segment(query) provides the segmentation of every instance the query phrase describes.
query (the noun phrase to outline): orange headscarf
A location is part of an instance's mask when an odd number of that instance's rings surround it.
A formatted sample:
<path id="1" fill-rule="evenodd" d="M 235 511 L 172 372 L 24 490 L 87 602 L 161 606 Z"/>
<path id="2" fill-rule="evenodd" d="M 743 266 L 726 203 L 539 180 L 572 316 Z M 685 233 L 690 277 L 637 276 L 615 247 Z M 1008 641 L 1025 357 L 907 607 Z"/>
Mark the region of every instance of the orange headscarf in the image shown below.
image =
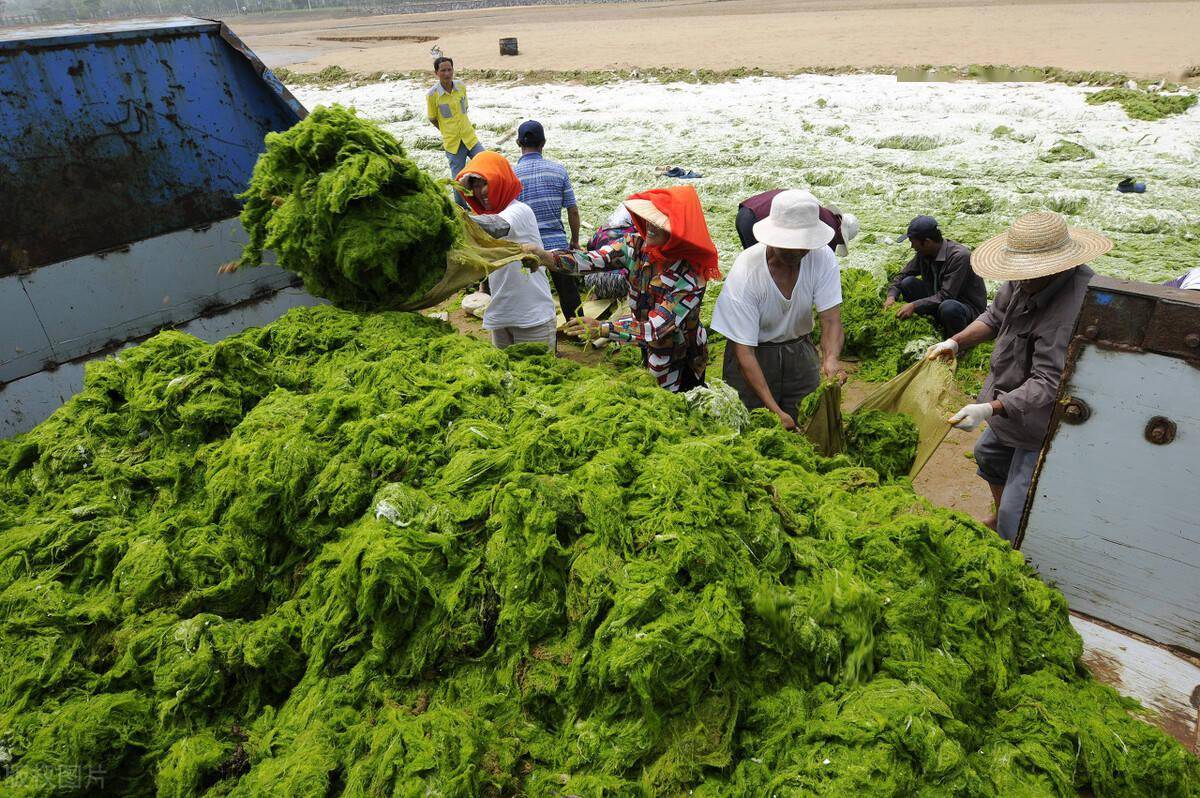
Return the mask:
<path id="1" fill-rule="evenodd" d="M 484 209 L 473 196 L 463 195 L 476 214 L 495 214 L 503 210 L 521 194 L 522 186 L 511 165 L 501 154 L 493 151 L 484 151 L 472 158 L 455 178 L 461 183 L 466 174 L 478 174 L 487 180 L 490 209 Z"/>
<path id="2" fill-rule="evenodd" d="M 701 204 L 694 187 L 687 185 L 655 189 L 631 195 L 628 199 L 648 200 L 669 219 L 670 227 L 668 242 L 660 247 L 646 247 L 642 250 L 655 262 L 668 263 L 683 260 L 695 266 L 706 281 L 721 278 L 717 251 L 709 233 Z M 640 234 L 645 237 L 645 221 L 635 214 L 631 214 L 635 226 Z"/>

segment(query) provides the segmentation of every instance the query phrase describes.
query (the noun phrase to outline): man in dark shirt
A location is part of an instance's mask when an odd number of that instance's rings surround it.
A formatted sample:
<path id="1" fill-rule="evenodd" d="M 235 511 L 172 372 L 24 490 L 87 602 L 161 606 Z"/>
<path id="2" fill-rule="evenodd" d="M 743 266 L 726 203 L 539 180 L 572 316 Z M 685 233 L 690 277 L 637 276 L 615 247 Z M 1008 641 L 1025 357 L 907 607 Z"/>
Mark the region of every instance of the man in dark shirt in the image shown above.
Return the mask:
<path id="1" fill-rule="evenodd" d="M 785 189 L 775 189 L 766 191 L 748 198 L 740 203 L 735 221 L 735 227 L 743 248 L 748 249 L 758 243 L 753 233 L 753 226 L 758 222 L 768 218 L 774 198 Z M 834 238 L 829 242 L 829 246 L 839 258 L 847 256 L 847 243 L 856 236 L 859 230 L 857 219 L 851 214 L 843 214 L 838 208 L 821 206 L 819 214 L 820 221 L 834 229 Z"/>
<path id="2" fill-rule="evenodd" d="M 987 310 L 963 330 L 929 349 L 928 358 L 952 358 L 962 349 L 995 338 L 989 374 L 976 403 L 966 405 L 948 421 L 957 428 L 970 430 L 987 420 L 989 427 L 977 442 L 974 453 L 979 475 L 990 484 L 997 514 L 985 522 L 1011 543 L 1017 534 L 1033 472 L 1053 410 L 1074 325 L 1093 272 L 1085 263 L 1111 249 L 1111 241 L 1097 232 L 1068 227 L 1061 215 L 1040 211 L 1018 218 L 1007 232 L 984 243 L 975 251 L 973 270 L 986 278 L 1007 280 Z"/>
<path id="3" fill-rule="evenodd" d="M 897 312 L 898 317 L 904 319 L 915 313 L 931 317 L 947 337 L 954 335 L 971 323 L 983 310 L 987 303 L 985 283 L 971 269 L 971 251 L 962 244 L 944 238 L 935 219 L 928 216 L 918 216 L 911 221 L 907 230 L 897 241 L 908 240 L 915 254 L 889 286 L 884 308 L 890 308 L 901 296 L 906 302 Z"/>

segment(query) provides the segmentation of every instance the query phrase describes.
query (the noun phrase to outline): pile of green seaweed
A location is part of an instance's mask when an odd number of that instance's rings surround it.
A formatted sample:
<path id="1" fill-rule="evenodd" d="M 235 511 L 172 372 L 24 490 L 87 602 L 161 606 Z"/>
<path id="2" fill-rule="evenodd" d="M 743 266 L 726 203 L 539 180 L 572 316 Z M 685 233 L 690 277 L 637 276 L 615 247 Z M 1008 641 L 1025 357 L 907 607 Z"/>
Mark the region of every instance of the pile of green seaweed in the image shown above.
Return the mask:
<path id="1" fill-rule="evenodd" d="M 1198 98 L 1195 94 L 1166 94 L 1122 87 L 1104 89 L 1087 96 L 1086 101 L 1090 106 L 1113 102 L 1119 103 L 1130 118 L 1147 121 L 1156 121 L 1172 115 L 1184 113 L 1197 104 Z"/>
<path id="2" fill-rule="evenodd" d="M 259 266 L 266 249 L 275 252 L 279 265 L 300 275 L 308 292 L 348 308 L 374 308 L 408 303 L 425 294 L 446 273 L 448 252 L 463 238 L 460 224 L 447 193 L 408 156 L 399 141 L 378 126 L 357 116 L 354 111 L 336 105 L 318 108 L 287 131 L 268 134 L 245 194 L 241 220 L 250 237 L 239 265 Z"/>
<path id="3" fill-rule="evenodd" d="M 172 331 L 89 367 L 84 390 L 34 431 L 0 444 L 0 739 L 4 795 L 327 796 L 1071 796 L 1084 787 L 1100 798 L 1195 796 L 1200 787 L 1199 761 L 1085 672 L 1062 594 L 1041 583 L 1008 544 L 962 515 L 929 506 L 902 483 L 881 485 L 876 472 L 817 457 L 808 443 L 759 410 L 740 434 L 700 414 L 642 374 L 623 379 L 519 346 L 502 352 L 412 313 L 361 315 L 319 306 L 211 345 Z"/>
<path id="4" fill-rule="evenodd" d="M 886 284 L 864 269 L 842 269 L 842 302 L 841 313 L 845 335 L 843 352 L 845 357 L 860 361 L 860 367 L 855 374 L 857 378 L 869 381 L 885 381 L 902 372 L 918 360 L 932 344 L 942 340 L 942 334 L 927 317 L 914 314 L 907 319 L 900 319 L 894 314 L 898 306 L 885 311 L 883 304 L 886 294 Z M 988 367 L 993 346 L 990 342 L 972 348 L 961 355 L 957 361 L 956 380 L 965 393 L 973 395 L 979 391 Z"/>
<path id="5" fill-rule="evenodd" d="M 869 409 L 861 409 L 847 416 L 845 435 L 847 451 L 853 460 L 876 471 L 882 479 L 889 480 L 907 475 L 915 461 L 919 438 L 918 428 L 914 420 L 906 414 Z"/>

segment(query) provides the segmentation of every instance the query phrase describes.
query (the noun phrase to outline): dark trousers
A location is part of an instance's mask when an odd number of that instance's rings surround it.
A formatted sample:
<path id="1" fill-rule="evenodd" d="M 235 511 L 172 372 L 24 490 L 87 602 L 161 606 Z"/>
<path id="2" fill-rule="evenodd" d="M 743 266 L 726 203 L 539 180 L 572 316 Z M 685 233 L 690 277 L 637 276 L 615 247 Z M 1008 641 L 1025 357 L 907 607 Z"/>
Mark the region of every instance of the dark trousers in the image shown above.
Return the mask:
<path id="1" fill-rule="evenodd" d="M 568 274 L 554 271 L 549 272 L 558 298 L 559 304 L 565 318 L 569 320 L 575 316 L 581 307 L 581 299 L 579 289 L 579 279 Z"/>
<path id="2" fill-rule="evenodd" d="M 820 374 L 818 354 L 809 336 L 779 343 L 762 343 L 754 348 L 754 354 L 772 396 L 781 409 L 795 420 L 801 400 L 820 386 Z M 723 380 L 736 390 L 748 409 L 763 408 L 764 404 L 746 380 L 737 359 L 733 346 L 730 342 L 726 347 L 723 362 Z"/>
<path id="3" fill-rule="evenodd" d="M 966 304 L 955 299 L 949 299 L 917 309 L 917 313 L 931 317 L 947 337 L 955 335 L 971 323 L 980 314 Z M 933 291 L 927 283 L 919 278 L 910 276 L 903 279 L 899 286 L 902 297 L 907 302 L 914 302 L 932 295 Z"/>
<path id="4" fill-rule="evenodd" d="M 749 208 L 739 206 L 735 221 L 735 227 L 743 249 L 747 249 L 757 243 L 752 229 L 757 220 L 754 214 Z"/>
<path id="5" fill-rule="evenodd" d="M 989 427 L 978 439 L 974 448 L 974 454 L 978 475 L 990 484 L 1003 486 L 1001 501 L 997 509 L 997 532 L 1010 543 L 1015 540 L 1023 514 L 1039 451 L 1010 447 L 1001 443 Z"/>

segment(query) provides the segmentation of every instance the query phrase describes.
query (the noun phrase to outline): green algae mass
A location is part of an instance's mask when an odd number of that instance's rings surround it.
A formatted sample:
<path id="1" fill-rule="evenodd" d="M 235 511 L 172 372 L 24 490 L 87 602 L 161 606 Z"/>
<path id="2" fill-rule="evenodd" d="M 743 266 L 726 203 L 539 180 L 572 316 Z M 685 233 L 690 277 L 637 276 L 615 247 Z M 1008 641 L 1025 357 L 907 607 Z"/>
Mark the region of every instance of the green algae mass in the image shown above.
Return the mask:
<path id="1" fill-rule="evenodd" d="M 897 375 L 914 362 L 932 344 L 942 339 L 931 321 L 926 317 L 915 314 L 904 320 L 898 319 L 895 312 L 902 302 L 890 309 L 883 309 L 887 286 L 867 270 L 845 268 L 842 272 L 842 302 L 841 313 L 845 335 L 843 355 L 862 361 L 856 376 L 869 381 L 883 381 Z"/>
<path id="2" fill-rule="evenodd" d="M 213 345 L 171 331 L 88 367 L 84 389 L 33 432 L 0 443 L 0 738 L 6 760 L 0 791 L 5 796 L 550 796 L 1073 796 L 1087 788 L 1100 798 L 1182 798 L 1200 791 L 1199 762 L 1084 669 L 1063 596 L 1037 579 L 1018 552 L 963 515 L 932 507 L 902 483 L 881 486 L 876 472 L 817 457 L 808 443 L 759 410 L 741 435 L 707 419 L 642 375 L 621 378 L 518 346 L 502 352 L 412 313 L 359 315 L 326 306 L 301 310 Z M 103 788 L 55 773 L 102 774 Z"/>
<path id="3" fill-rule="evenodd" d="M 1039 160 L 1046 162 L 1080 161 L 1094 159 L 1095 155 L 1090 149 L 1077 143 L 1066 140 L 1059 140 L 1045 152 L 1039 156 Z"/>
<path id="4" fill-rule="evenodd" d="M 908 474 L 914 463 L 919 437 L 917 425 L 911 417 L 902 413 L 892 413 L 876 410 L 860 410 L 847 417 L 845 434 L 847 454 L 854 462 L 874 470 L 884 479 L 894 479 Z"/>
<path id="5" fill-rule="evenodd" d="M 1126 88 L 1107 88 L 1089 95 L 1085 101 L 1092 106 L 1113 102 L 1119 103 L 1130 118 L 1147 121 L 1154 121 L 1185 112 L 1198 103 L 1198 97 L 1193 94 L 1163 94 Z"/>
<path id="6" fill-rule="evenodd" d="M 985 190 L 972 186 L 959 186 L 950 191 L 950 207 L 958 213 L 970 215 L 977 215 L 989 213 L 995 208 L 995 200 Z"/>
<path id="7" fill-rule="evenodd" d="M 887 285 L 865 269 L 846 268 L 841 272 L 843 301 L 841 311 L 845 336 L 843 351 L 844 357 L 860 362 L 855 377 L 872 382 L 887 381 L 915 363 L 931 345 L 943 339 L 941 333 L 927 317 L 914 314 L 903 321 L 894 315 L 898 305 L 889 310 L 883 308 Z M 956 382 L 967 395 L 976 395 L 980 389 L 988 367 L 993 346 L 990 341 L 970 349 L 959 358 L 956 368 Z"/>
<path id="8" fill-rule="evenodd" d="M 397 140 L 377 125 L 360 118 L 352 111 L 336 105 L 316 108 L 308 117 L 284 132 L 268 134 L 245 194 L 241 221 L 250 236 L 240 265 L 260 265 L 265 249 L 275 252 L 279 266 L 299 274 L 309 292 L 347 308 L 375 308 L 413 301 L 434 286 L 446 271 L 448 252 L 462 236 L 453 204 L 444 190 L 410 158 Z"/>

